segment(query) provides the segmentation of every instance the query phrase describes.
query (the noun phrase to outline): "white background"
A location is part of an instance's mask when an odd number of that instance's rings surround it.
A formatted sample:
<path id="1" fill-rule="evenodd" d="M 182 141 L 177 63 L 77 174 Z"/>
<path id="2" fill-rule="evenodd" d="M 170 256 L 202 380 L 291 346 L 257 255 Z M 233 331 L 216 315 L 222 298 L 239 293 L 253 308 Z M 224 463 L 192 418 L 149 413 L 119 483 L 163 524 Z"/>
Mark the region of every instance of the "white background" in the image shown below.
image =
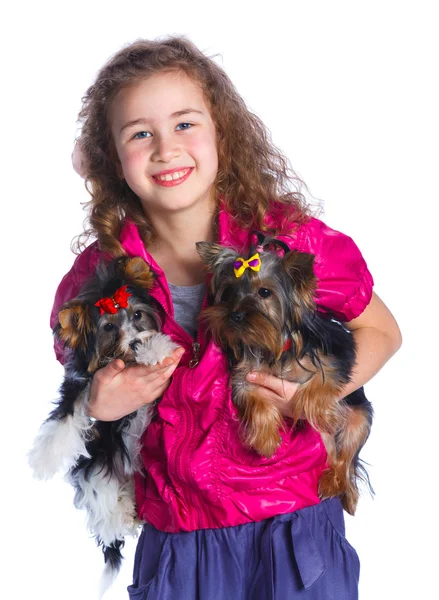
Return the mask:
<path id="1" fill-rule="evenodd" d="M 435 458 L 438 414 L 436 373 L 438 228 L 436 223 L 438 146 L 438 25 L 433 2 L 350 1 L 228 2 L 187 1 L 91 2 L 19 2 L 2 11 L 1 60 L 2 201 L 3 283 L 2 406 L 1 455 L 2 465 L 2 598 L 93 599 L 104 560 L 85 530 L 83 516 L 72 507 L 72 491 L 61 479 L 43 483 L 32 480 L 25 456 L 62 380 L 62 370 L 53 357 L 48 319 L 56 285 L 74 261 L 68 243 L 83 228 L 81 203 L 88 199 L 82 180 L 71 169 L 70 159 L 81 97 L 104 61 L 127 42 L 172 33 L 186 34 L 207 54 L 215 54 L 251 108 L 260 116 L 314 196 L 324 201 L 324 220 L 331 226 L 351 235 L 360 247 L 375 278 L 376 290 L 395 314 L 404 335 L 404 347 L 366 389 L 376 411 L 375 425 L 363 456 L 371 464 L 370 473 L 377 497 L 363 496 L 356 517 L 346 517 L 348 537 L 358 551 L 362 564 L 360 599 L 437 598 L 437 487 Z M 125 586 L 130 583 L 135 541 L 127 543 L 124 568 L 107 600 L 126 598 Z"/>

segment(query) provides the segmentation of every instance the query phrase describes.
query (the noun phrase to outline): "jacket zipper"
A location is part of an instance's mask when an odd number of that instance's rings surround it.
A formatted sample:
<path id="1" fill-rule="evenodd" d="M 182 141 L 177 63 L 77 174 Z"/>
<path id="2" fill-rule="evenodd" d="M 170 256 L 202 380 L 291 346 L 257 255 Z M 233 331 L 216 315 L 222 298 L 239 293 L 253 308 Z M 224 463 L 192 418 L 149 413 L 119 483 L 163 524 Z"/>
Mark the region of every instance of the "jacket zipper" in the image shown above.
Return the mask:
<path id="1" fill-rule="evenodd" d="M 193 368 L 199 364 L 200 357 L 201 343 L 201 339 L 200 326 L 197 332 L 196 340 L 192 344 L 192 351 L 193 357 L 189 363 L 189 368 Z M 207 305 L 208 299 L 208 292 L 206 289 L 206 293 L 203 300 L 200 312 L 202 312 Z"/>
<path id="2" fill-rule="evenodd" d="M 174 461 L 172 461 L 170 456 L 169 464 L 175 464 L 176 473 L 180 480 L 189 483 L 191 475 L 190 462 L 184 460 L 187 449 L 191 446 L 194 425 L 190 406 L 183 401 L 181 414 L 183 431 L 181 441 L 177 447 L 174 454 Z M 191 494 L 192 504 L 196 509 L 198 516 L 198 524 L 191 518 L 189 509 L 185 500 L 184 501 L 191 526 L 191 530 L 200 528 L 202 522 L 202 511 L 195 491 Z M 196 340 L 192 342 L 192 358 L 189 362 L 189 368 L 193 368 L 199 364 L 201 345 L 201 337 L 200 328 L 198 328 Z M 155 298 L 161 306 L 168 317 L 173 319 L 176 326 L 181 330 L 183 337 L 193 339 L 175 320 L 168 310 L 160 301 Z M 178 386 L 178 395 L 183 398 L 184 383 L 186 381 L 189 371 L 182 374 Z M 202 310 L 207 306 L 208 298 L 207 290 L 200 310 Z"/>
<path id="3" fill-rule="evenodd" d="M 199 359 L 200 343 L 196 341 L 192 345 L 193 358 L 190 360 L 189 365 L 190 368 L 193 368 L 199 364 Z M 197 340 L 198 338 L 198 333 L 197 335 Z"/>
<path id="4" fill-rule="evenodd" d="M 192 358 L 189 362 L 189 367 L 193 368 L 199 364 L 201 347 L 201 337 L 200 328 L 198 328 L 196 339 L 194 342 L 193 338 L 175 321 L 175 319 L 168 309 L 152 294 L 151 295 L 162 308 L 167 316 L 173 319 L 174 323 L 181 332 L 182 333 L 182 337 L 189 341 L 190 340 L 192 351 Z M 208 294 L 207 290 L 205 295 L 200 312 L 207 306 L 208 300 Z"/>
<path id="5" fill-rule="evenodd" d="M 177 450 L 175 457 L 176 470 L 181 480 L 189 482 L 192 475 L 190 465 L 190 461 L 184 459 L 187 451 L 191 449 L 192 441 L 192 436 L 194 428 L 193 416 L 189 404 L 183 403 L 185 415 L 185 426 L 184 436 L 180 445 Z M 193 357 L 189 363 L 189 368 L 192 369 L 199 364 L 201 345 L 201 335 L 200 328 L 198 328 L 196 339 L 192 344 Z M 197 529 L 201 527 L 203 522 L 203 515 L 197 494 L 193 490 L 192 497 L 192 503 L 197 512 L 198 518 L 198 524 L 192 518 L 192 529 Z M 183 379 L 186 381 L 189 375 L 189 371 L 180 380 L 179 392 L 182 397 L 183 394 Z M 207 290 L 203 301 L 201 311 L 207 306 L 208 296 Z"/>
<path id="6" fill-rule="evenodd" d="M 187 507 L 187 512 L 190 524 L 190 530 L 200 529 L 202 522 L 202 511 L 196 493 L 191 490 L 190 482 L 192 473 L 191 472 L 190 461 L 185 459 L 193 441 L 192 437 L 194 426 L 191 410 L 187 404 L 183 402 L 181 410 L 183 430 L 181 440 L 175 452 L 175 461 L 170 461 L 170 464 L 175 464 L 175 472 L 180 482 L 186 482 L 186 498 L 188 497 L 188 492 L 192 492 L 190 495 L 193 507 L 196 509 L 198 517 L 198 523 L 191 516 L 190 511 Z M 189 371 L 186 371 L 179 382 L 178 391 L 181 398 L 186 382 L 189 375 Z"/>

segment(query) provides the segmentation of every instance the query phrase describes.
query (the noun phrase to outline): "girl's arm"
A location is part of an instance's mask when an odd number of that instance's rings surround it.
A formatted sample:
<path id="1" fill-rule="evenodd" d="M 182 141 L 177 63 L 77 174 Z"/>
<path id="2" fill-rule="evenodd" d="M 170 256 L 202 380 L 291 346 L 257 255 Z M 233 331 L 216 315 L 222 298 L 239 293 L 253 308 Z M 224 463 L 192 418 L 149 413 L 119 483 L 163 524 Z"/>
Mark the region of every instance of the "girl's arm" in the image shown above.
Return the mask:
<path id="1" fill-rule="evenodd" d="M 400 347 L 402 342 L 401 334 L 395 319 L 390 311 L 378 296 L 374 293 L 369 304 L 360 316 L 345 324 L 346 328 L 351 330 L 357 344 L 356 362 L 352 376 L 352 381 L 346 385 L 340 399 L 351 393 L 369 381 L 384 365 Z M 278 405 L 281 412 L 286 416 L 290 416 L 287 407 L 299 385 L 268 374 L 255 371 L 248 376 L 248 380 L 259 385 L 264 388 L 263 395 Z"/>
<path id="2" fill-rule="evenodd" d="M 343 391 L 343 397 L 351 393 L 369 381 L 399 349 L 402 343 L 401 333 L 395 319 L 390 311 L 381 299 L 374 292 L 371 301 L 361 315 L 349 322 L 344 324 L 352 333 L 356 342 L 356 361 L 352 375 L 352 381 L 346 385 Z"/>

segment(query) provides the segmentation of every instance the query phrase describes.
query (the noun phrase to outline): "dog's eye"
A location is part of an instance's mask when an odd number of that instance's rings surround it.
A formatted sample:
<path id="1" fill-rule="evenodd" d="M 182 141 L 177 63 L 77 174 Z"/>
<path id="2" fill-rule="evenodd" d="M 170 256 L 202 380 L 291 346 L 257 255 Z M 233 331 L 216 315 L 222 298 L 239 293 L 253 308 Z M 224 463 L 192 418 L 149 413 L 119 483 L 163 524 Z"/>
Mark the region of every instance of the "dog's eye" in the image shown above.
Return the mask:
<path id="1" fill-rule="evenodd" d="M 259 288 L 258 292 L 259 296 L 263 298 L 267 298 L 271 296 L 272 294 L 272 293 L 269 289 L 265 288 Z"/>
<path id="2" fill-rule="evenodd" d="M 136 321 L 141 319 L 142 315 L 142 311 L 138 310 L 133 315 L 133 320 L 135 320 Z"/>
<path id="3" fill-rule="evenodd" d="M 116 329 L 116 326 L 112 323 L 106 323 L 103 328 L 104 330 L 108 332 L 112 331 Z"/>

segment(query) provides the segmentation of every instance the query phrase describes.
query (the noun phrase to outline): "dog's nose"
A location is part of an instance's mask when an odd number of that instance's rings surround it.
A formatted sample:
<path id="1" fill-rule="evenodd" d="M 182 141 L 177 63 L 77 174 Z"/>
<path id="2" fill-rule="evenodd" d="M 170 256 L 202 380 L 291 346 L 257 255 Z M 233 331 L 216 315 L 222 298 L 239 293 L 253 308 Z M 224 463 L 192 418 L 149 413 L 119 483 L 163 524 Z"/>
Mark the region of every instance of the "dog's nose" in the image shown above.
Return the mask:
<path id="1" fill-rule="evenodd" d="M 230 314 L 231 320 L 237 323 L 243 321 L 244 317 L 244 313 L 242 312 L 233 312 Z"/>
<path id="2" fill-rule="evenodd" d="M 135 352 L 137 348 L 141 343 L 142 342 L 138 339 L 134 339 L 134 340 L 130 342 L 129 346 L 132 351 Z"/>

